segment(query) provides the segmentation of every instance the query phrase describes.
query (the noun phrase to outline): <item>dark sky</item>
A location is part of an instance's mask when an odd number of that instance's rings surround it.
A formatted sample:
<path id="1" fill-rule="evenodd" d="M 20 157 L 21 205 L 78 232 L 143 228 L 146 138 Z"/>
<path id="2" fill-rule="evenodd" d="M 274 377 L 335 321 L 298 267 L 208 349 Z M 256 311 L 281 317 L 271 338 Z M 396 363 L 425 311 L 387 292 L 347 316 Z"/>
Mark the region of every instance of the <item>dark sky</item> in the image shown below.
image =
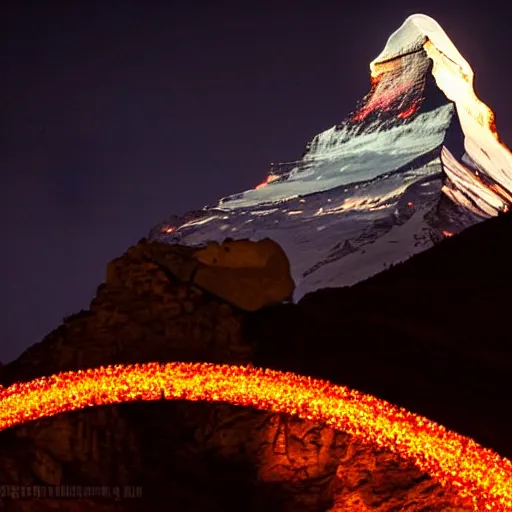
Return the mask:
<path id="1" fill-rule="evenodd" d="M 369 88 L 369 62 L 381 51 L 389 35 L 413 12 L 422 12 L 436 18 L 475 70 L 477 94 L 496 111 L 499 131 L 506 143 L 512 144 L 512 106 L 510 95 L 512 40 L 509 34 L 509 16 L 489 0 L 475 9 L 460 1 L 314 2 L 216 1 L 147 2 L 113 1 L 33 2 L 9 0 L 1 8 L 0 151 L 0 216 L 2 239 L 0 266 L 0 361 L 8 362 L 60 324 L 63 316 L 87 307 L 105 273 L 106 264 L 148 233 L 151 227 L 169 215 L 214 203 L 219 197 L 255 186 L 264 178 L 270 161 L 298 159 L 308 138 L 342 120 Z"/>

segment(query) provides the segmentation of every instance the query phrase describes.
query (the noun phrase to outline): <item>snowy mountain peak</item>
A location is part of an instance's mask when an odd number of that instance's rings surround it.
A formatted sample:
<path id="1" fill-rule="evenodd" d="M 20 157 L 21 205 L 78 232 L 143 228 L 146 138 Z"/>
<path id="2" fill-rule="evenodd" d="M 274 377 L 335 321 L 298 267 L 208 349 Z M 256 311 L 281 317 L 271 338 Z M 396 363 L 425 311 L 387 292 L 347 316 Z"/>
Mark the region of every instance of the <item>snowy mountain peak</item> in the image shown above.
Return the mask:
<path id="1" fill-rule="evenodd" d="M 400 57 L 417 52 L 425 53 L 432 62 L 432 74 L 438 87 L 450 101 L 454 102 L 464 138 L 465 161 L 455 169 L 449 151 L 445 148 L 443 161 L 447 175 L 456 181 L 464 181 L 460 185 L 468 196 L 484 198 L 487 203 L 483 209 L 483 213 L 493 215 L 498 210 L 507 210 L 512 200 L 512 154 L 500 140 L 496 129 L 494 112 L 476 96 L 474 89 L 474 75 L 473 70 L 438 23 L 434 19 L 422 14 L 416 14 L 409 17 L 398 30 L 391 35 L 381 53 L 370 65 L 371 75 L 374 82 L 379 82 L 381 76 L 389 72 L 390 66 L 400 61 Z M 465 207 L 473 208 L 472 204 L 460 195 L 459 191 L 452 191 L 448 187 L 444 190 L 456 202 L 461 202 Z"/>
<path id="2" fill-rule="evenodd" d="M 399 57 L 408 53 L 417 51 L 424 47 L 425 43 L 429 41 L 440 51 L 460 67 L 469 76 L 473 77 L 473 72 L 470 66 L 447 35 L 439 24 L 432 18 L 423 14 L 414 14 L 407 18 L 400 28 L 395 31 L 389 38 L 382 52 L 370 64 L 372 75 L 376 75 L 376 68 L 378 64 Z"/>
<path id="3" fill-rule="evenodd" d="M 473 71 L 436 21 L 420 13 L 410 17 L 390 37 L 380 55 L 370 64 L 371 87 L 369 92 L 343 122 L 315 136 L 306 146 L 303 156 L 295 161 L 271 166 L 267 180 L 254 189 L 223 198 L 214 206 L 170 219 L 151 230 L 150 238 L 189 245 L 200 245 L 213 240 L 220 241 L 227 237 L 257 239 L 268 237 L 277 241 L 288 254 L 297 286 L 297 296 L 321 287 L 349 285 L 366 278 L 485 218 L 507 210 L 512 203 L 512 154 L 498 139 L 492 111 L 476 97 L 473 87 Z"/>

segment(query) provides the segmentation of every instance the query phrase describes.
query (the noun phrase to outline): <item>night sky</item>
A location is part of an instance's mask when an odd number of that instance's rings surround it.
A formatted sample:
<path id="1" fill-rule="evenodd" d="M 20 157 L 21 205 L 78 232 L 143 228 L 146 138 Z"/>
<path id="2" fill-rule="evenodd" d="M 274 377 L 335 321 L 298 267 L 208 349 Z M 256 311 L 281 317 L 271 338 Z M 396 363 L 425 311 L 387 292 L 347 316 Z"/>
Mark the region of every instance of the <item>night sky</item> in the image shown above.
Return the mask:
<path id="1" fill-rule="evenodd" d="M 498 129 L 505 143 L 512 145 L 512 117 L 509 18 L 497 3 L 485 2 L 479 10 L 459 1 L 317 2 L 193 2 L 137 2 L 121 1 L 28 2 L 9 0 L 0 9 L 2 66 L 0 104 L 1 113 L 0 144 L 2 247 L 0 253 L 0 361 L 8 362 L 59 325 L 65 315 L 87 308 L 99 284 L 104 281 L 106 264 L 147 234 L 151 227 L 168 216 L 214 203 L 219 197 L 254 187 L 264 179 L 270 162 L 298 159 L 311 136 L 341 121 L 369 88 L 369 62 L 380 53 L 388 37 L 411 13 L 422 12 L 436 18 L 475 70 L 477 94 L 496 112 Z"/>

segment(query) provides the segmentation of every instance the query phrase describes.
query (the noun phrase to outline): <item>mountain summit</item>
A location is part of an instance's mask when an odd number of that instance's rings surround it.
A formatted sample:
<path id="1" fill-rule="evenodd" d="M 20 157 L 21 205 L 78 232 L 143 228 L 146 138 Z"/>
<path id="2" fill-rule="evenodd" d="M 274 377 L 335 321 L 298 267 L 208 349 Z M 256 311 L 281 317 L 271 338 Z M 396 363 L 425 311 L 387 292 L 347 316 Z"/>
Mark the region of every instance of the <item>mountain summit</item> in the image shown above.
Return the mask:
<path id="1" fill-rule="evenodd" d="M 227 237 L 239 239 L 273 238 L 284 248 L 290 260 L 298 298 L 306 293 L 322 287 L 351 285 L 417 253 L 481 220 L 507 211 L 512 203 L 512 154 L 498 137 L 493 112 L 474 94 L 472 69 L 436 21 L 422 14 L 411 15 L 389 38 L 382 52 L 371 64 L 371 90 L 344 121 L 313 137 L 300 159 L 271 166 L 267 179 L 254 189 L 223 198 L 216 205 L 171 218 L 155 227 L 150 234 L 150 239 L 171 243 L 177 242 L 187 245 L 201 245 L 208 241 L 221 241 Z"/>

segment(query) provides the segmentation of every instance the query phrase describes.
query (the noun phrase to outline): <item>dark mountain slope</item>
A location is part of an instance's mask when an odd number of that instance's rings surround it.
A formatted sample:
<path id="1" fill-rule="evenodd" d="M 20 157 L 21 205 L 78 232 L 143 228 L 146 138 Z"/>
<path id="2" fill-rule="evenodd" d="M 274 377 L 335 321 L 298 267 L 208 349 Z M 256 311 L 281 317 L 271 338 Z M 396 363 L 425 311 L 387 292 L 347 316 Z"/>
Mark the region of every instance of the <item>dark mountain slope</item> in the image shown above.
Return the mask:
<path id="1" fill-rule="evenodd" d="M 511 296 L 512 274 L 508 241 L 512 235 L 512 214 L 505 214 L 480 224 L 376 276 L 349 288 L 321 290 L 307 295 L 296 305 L 261 311 L 246 320 L 245 331 L 247 338 L 259 341 L 255 361 L 258 365 L 295 371 L 328 379 L 375 395 L 424 415 L 496 449 L 505 456 L 512 457 L 512 440 L 509 435 L 512 424 L 512 355 Z"/>

